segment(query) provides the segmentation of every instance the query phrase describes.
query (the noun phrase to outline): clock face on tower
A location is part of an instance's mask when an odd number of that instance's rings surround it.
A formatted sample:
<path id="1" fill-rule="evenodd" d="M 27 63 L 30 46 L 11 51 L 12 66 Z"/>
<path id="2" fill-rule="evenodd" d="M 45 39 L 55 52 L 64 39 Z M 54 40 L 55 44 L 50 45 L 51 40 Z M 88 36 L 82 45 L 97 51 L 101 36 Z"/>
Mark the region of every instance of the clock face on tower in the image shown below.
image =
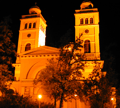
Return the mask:
<path id="1" fill-rule="evenodd" d="M 31 37 L 31 34 L 28 34 L 27 37 Z"/>
<path id="2" fill-rule="evenodd" d="M 86 28 L 85 33 L 89 33 L 89 30 L 87 29 Z"/>

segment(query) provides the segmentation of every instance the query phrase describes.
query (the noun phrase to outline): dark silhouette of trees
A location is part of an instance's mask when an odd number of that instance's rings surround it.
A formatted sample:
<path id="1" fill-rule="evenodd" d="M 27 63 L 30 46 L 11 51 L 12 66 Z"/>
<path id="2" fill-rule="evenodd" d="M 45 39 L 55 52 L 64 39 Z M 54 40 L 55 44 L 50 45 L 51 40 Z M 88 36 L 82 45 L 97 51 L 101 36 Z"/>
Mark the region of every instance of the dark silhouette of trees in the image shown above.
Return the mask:
<path id="1" fill-rule="evenodd" d="M 21 96 L 17 93 L 16 93 L 11 89 L 5 89 L 5 93 L 6 95 L 2 98 L 0 98 L 0 108 L 38 108 L 39 104 L 38 100 L 33 100 L 32 97 L 25 97 Z M 49 103 L 48 104 L 42 103 L 41 104 L 41 108 L 53 108 L 53 105 Z"/>
<path id="2" fill-rule="evenodd" d="M 83 55 L 79 53 L 81 47 L 82 47 L 81 43 L 83 42 L 79 39 L 74 43 L 70 43 L 66 45 L 60 49 L 60 54 L 58 58 L 57 59 L 53 59 L 49 60 L 47 65 L 45 69 L 41 70 L 39 77 L 35 80 L 35 84 L 38 84 L 36 83 L 41 82 L 42 85 L 46 92 L 48 92 L 50 97 L 52 96 L 53 97 L 55 101 L 54 105 L 56 105 L 56 100 L 60 100 L 60 108 L 62 108 L 63 100 L 66 100 L 67 97 L 71 97 L 70 96 L 75 94 L 75 90 L 82 88 L 80 82 L 78 82 L 77 78 L 80 77 L 82 77 L 82 73 L 81 72 L 84 68 L 84 63 L 82 61 L 84 56 Z"/>
<path id="3" fill-rule="evenodd" d="M 12 57 L 14 57 L 16 53 L 15 48 L 15 44 L 13 44 L 11 40 L 12 36 L 12 32 L 10 28 L 10 17 L 5 17 L 0 23 L 0 90 L 2 93 L 3 94 L 4 94 L 4 90 L 7 86 L 8 84 L 7 82 L 13 79 L 12 70 L 11 72 L 12 66 Z"/>
<path id="4" fill-rule="evenodd" d="M 107 77 L 106 76 L 107 73 L 100 70 L 103 68 L 100 67 L 100 63 L 99 62 L 95 62 L 94 70 L 93 71 L 91 75 L 91 76 L 88 77 L 87 80 L 84 81 L 85 84 L 84 89 L 86 93 L 84 93 L 84 94 L 87 99 L 88 100 L 89 100 L 91 108 L 97 108 L 95 107 L 102 108 L 109 108 L 111 103 L 111 97 L 114 91 L 112 91 L 112 87 L 109 83 L 109 81 Z"/>

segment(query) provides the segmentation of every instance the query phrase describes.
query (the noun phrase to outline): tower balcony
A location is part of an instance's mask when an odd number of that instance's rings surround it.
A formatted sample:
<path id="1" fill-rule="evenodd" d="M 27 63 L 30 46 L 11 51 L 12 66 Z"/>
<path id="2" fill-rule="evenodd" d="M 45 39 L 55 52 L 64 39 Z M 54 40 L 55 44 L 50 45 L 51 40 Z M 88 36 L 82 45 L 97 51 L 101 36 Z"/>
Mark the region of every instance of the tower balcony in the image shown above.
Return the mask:
<path id="1" fill-rule="evenodd" d="M 86 53 L 84 54 L 85 56 L 84 60 L 100 60 L 100 53 Z"/>

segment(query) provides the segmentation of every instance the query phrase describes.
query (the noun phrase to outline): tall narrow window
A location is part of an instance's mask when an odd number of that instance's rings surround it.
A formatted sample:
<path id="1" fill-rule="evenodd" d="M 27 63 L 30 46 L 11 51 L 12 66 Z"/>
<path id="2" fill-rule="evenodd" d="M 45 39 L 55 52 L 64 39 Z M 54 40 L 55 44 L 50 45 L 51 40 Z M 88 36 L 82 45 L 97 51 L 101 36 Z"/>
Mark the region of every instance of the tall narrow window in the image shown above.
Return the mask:
<path id="1" fill-rule="evenodd" d="M 90 18 L 90 24 L 93 24 L 93 18 Z"/>
<path id="2" fill-rule="evenodd" d="M 88 24 L 88 18 L 85 19 L 85 24 Z"/>
<path id="3" fill-rule="evenodd" d="M 83 24 L 83 18 L 80 19 L 80 24 Z"/>
<path id="4" fill-rule="evenodd" d="M 25 25 L 25 29 L 27 29 L 27 22 Z"/>
<path id="5" fill-rule="evenodd" d="M 36 23 L 33 23 L 33 28 L 36 28 Z"/>
<path id="6" fill-rule="evenodd" d="M 32 24 L 30 23 L 29 23 L 29 27 L 30 29 Z"/>
<path id="7" fill-rule="evenodd" d="M 25 50 L 26 51 L 27 51 L 31 49 L 31 44 L 29 42 L 27 45 L 26 43 Z"/>
<path id="8" fill-rule="evenodd" d="M 84 45 L 84 53 L 90 53 L 90 41 L 89 40 L 85 40 Z"/>

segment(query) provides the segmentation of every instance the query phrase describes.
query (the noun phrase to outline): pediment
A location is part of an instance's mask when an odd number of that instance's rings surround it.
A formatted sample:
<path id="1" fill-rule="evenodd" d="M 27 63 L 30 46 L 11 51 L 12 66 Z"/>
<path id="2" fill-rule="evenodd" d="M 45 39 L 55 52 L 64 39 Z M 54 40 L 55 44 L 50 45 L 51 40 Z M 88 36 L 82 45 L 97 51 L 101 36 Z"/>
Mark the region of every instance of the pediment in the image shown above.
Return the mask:
<path id="1" fill-rule="evenodd" d="M 21 55 L 35 55 L 48 54 L 59 54 L 59 48 L 52 47 L 46 46 L 40 46 L 40 47 L 32 49 L 28 51 L 26 51 L 22 53 L 18 54 Z"/>

